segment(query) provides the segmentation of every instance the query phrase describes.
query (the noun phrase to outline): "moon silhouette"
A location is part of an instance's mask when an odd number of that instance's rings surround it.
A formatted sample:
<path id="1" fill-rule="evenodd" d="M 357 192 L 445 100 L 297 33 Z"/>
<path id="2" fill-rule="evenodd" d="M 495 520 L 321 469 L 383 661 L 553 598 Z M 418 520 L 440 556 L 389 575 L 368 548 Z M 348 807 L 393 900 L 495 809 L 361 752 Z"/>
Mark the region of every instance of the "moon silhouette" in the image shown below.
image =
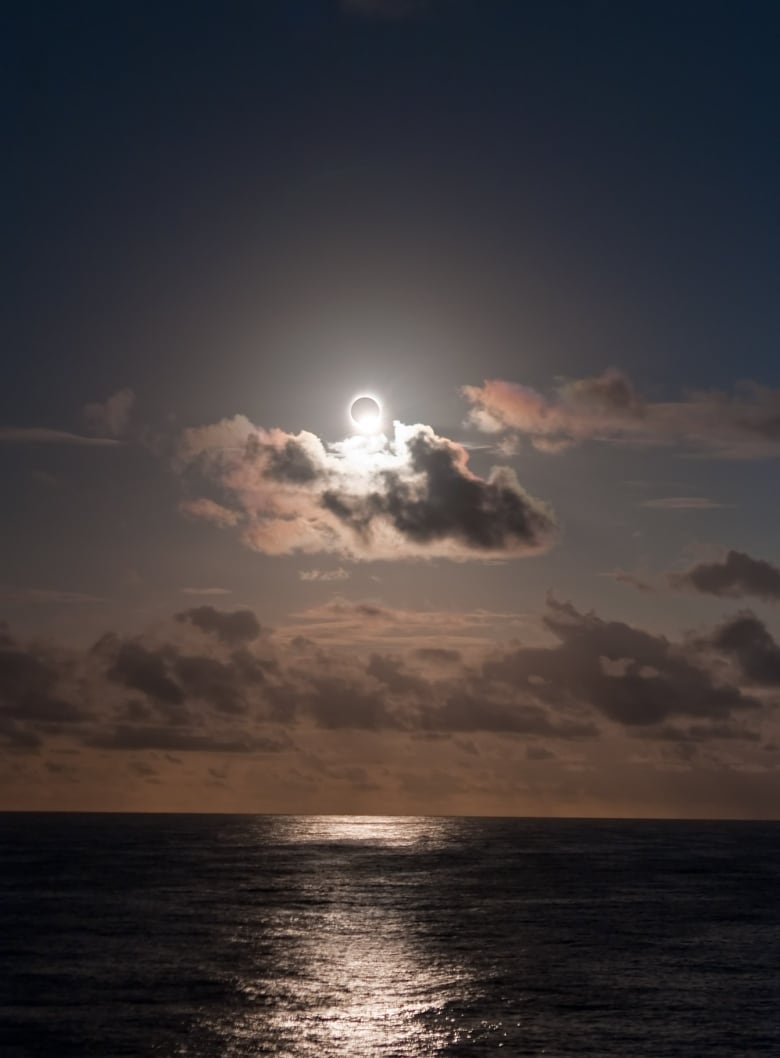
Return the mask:
<path id="1" fill-rule="evenodd" d="M 367 396 L 362 396 L 355 399 L 350 408 L 350 414 L 353 421 L 361 430 L 370 431 L 378 429 L 381 422 L 381 409 L 378 402 L 374 398 Z"/>

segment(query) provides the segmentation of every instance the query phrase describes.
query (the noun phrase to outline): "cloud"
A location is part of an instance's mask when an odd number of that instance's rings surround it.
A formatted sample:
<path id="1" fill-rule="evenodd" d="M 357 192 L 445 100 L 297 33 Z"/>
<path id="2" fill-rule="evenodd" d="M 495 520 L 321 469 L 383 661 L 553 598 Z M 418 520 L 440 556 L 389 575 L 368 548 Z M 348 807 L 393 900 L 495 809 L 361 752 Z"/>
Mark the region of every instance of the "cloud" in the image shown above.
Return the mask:
<path id="1" fill-rule="evenodd" d="M 0 443 L 13 444 L 57 444 L 79 446 L 109 447 L 118 446 L 121 442 L 111 438 L 82 436 L 68 432 L 45 428 L 27 427 L 0 427 Z"/>
<path id="2" fill-rule="evenodd" d="M 711 563 L 700 563 L 683 572 L 670 574 L 668 578 L 671 586 L 679 590 L 688 590 L 723 597 L 737 598 L 751 594 L 767 602 L 780 601 L 780 568 L 767 561 L 753 558 L 745 553 L 730 549 L 722 560 Z"/>
<path id="3" fill-rule="evenodd" d="M 241 520 L 241 514 L 207 498 L 201 498 L 194 500 L 182 501 L 179 505 L 179 510 L 184 514 L 194 519 L 198 519 L 210 522 L 220 528 L 226 528 L 235 527 Z"/>
<path id="4" fill-rule="evenodd" d="M 200 655 L 183 655 L 176 658 L 173 666 L 173 670 L 186 695 L 210 703 L 218 713 L 240 715 L 246 713 L 248 708 L 247 697 L 243 692 L 243 680 L 236 666 L 236 659 L 226 662 L 219 659 Z M 260 682 L 266 677 L 261 673 Z"/>
<path id="5" fill-rule="evenodd" d="M 447 664 L 456 663 L 461 660 L 461 654 L 458 650 L 446 648 L 428 647 L 425 647 L 416 649 L 415 654 L 420 660 Z"/>
<path id="6" fill-rule="evenodd" d="M 717 391 L 695 391 L 682 400 L 665 402 L 647 401 L 640 395 L 627 375 L 612 368 L 597 376 L 562 382 L 549 398 L 531 388 L 500 380 L 487 380 L 480 386 L 465 386 L 462 391 L 470 404 L 469 422 L 486 433 L 506 433 L 527 437 L 538 450 L 554 453 L 587 441 L 643 445 L 678 445 L 724 458 L 763 458 L 780 456 L 780 390 L 745 382 L 732 393 Z"/>
<path id="7" fill-rule="evenodd" d="M 334 582 L 347 580 L 351 577 L 350 572 L 340 567 L 333 570 L 328 570 L 312 569 L 299 571 L 299 578 L 305 582 Z"/>
<path id="8" fill-rule="evenodd" d="M 664 723 L 672 716 L 720 719 L 729 717 L 734 711 L 761 707 L 758 701 L 746 695 L 736 685 L 719 682 L 714 671 L 701 662 L 693 650 L 622 622 L 604 621 L 592 613 L 582 614 L 569 604 L 550 598 L 544 623 L 559 643 L 552 647 L 518 649 L 485 662 L 484 674 L 513 686 L 526 686 L 535 676 L 539 698 L 557 706 L 575 703 L 586 705 L 616 723 L 628 727 L 650 727 Z"/>
<path id="9" fill-rule="evenodd" d="M 90 719 L 91 712 L 68 694 L 68 685 L 72 661 L 68 654 L 36 645 L 25 647 L 17 643 L 0 621 L 0 736 L 17 745 L 37 745 L 42 731 L 54 731 Z"/>
<path id="10" fill-rule="evenodd" d="M 180 593 L 191 596 L 224 596 L 232 593 L 229 589 L 218 587 L 185 587 L 180 589 Z"/>
<path id="11" fill-rule="evenodd" d="M 526 760 L 535 762 L 542 761 L 548 761 L 555 758 L 555 754 L 543 746 L 531 743 L 526 748 Z"/>
<path id="12" fill-rule="evenodd" d="M 637 590 L 643 593 L 650 593 L 655 591 L 655 587 L 650 581 L 629 572 L 622 570 L 617 570 L 601 574 L 601 576 L 607 577 L 618 583 L 624 584 Z"/>
<path id="13" fill-rule="evenodd" d="M 389 708 L 379 688 L 365 684 L 361 678 L 349 678 L 339 675 L 322 676 L 314 673 L 307 680 L 300 693 L 300 708 L 311 716 L 318 726 L 327 729 L 346 729 L 385 730 L 399 727 L 399 721 Z"/>
<path id="14" fill-rule="evenodd" d="M 560 717 L 535 701 L 525 701 L 518 695 L 505 700 L 502 696 L 488 693 L 480 681 L 475 681 L 471 687 L 462 685 L 452 689 L 440 706 L 423 708 L 423 726 L 438 731 L 465 732 L 487 732 L 520 735 L 545 736 L 566 739 L 594 738 L 599 734 L 598 728 L 591 718 Z"/>
<path id="15" fill-rule="evenodd" d="M 759 733 L 744 726 L 730 722 L 717 722 L 690 724 L 686 726 L 664 725 L 649 734 L 655 740 L 683 743 L 699 743 L 720 740 L 754 742 L 759 742 L 761 738 Z M 636 733 L 637 737 L 648 738 L 648 732 L 641 731 Z"/>
<path id="16" fill-rule="evenodd" d="M 111 395 L 106 401 L 87 404 L 83 410 L 84 417 L 92 433 L 99 437 L 118 438 L 125 434 L 129 425 L 135 398 L 134 392 L 128 388 L 124 388 Z"/>
<path id="17" fill-rule="evenodd" d="M 165 648 L 150 649 L 139 642 L 131 641 L 119 644 L 112 661 L 107 670 L 108 678 L 130 689 L 140 691 L 154 702 L 167 706 L 179 706 L 184 703 L 185 697 L 183 689 L 170 675 L 168 665 L 170 654 Z M 105 651 L 106 640 L 97 645 L 99 650 Z M 186 714 L 180 714 L 186 718 Z"/>
<path id="18" fill-rule="evenodd" d="M 374 652 L 370 657 L 366 670 L 367 674 L 373 677 L 390 691 L 395 693 L 424 695 L 428 686 L 427 681 L 418 675 L 407 670 L 403 659 L 380 654 Z"/>
<path id="19" fill-rule="evenodd" d="M 204 704 L 223 722 L 230 718 L 241 718 L 247 713 L 251 702 L 257 703 L 257 693 L 275 667 L 273 660 L 266 655 L 247 651 L 243 645 L 256 637 L 252 632 L 260 627 L 251 611 L 229 613 L 192 611 L 187 615 L 176 615 L 174 621 L 178 624 L 192 616 L 210 638 L 213 634 L 215 653 L 210 653 L 208 644 L 184 644 L 174 638 L 152 643 L 136 638 L 122 640 L 115 636 L 103 637 L 91 650 L 102 661 L 104 674 L 109 680 L 144 696 L 126 703 L 121 711 L 121 720 L 134 722 L 163 721 L 171 726 L 190 728 L 204 720 L 199 711 Z"/>
<path id="20" fill-rule="evenodd" d="M 454 649 L 465 652 L 483 650 L 486 639 L 504 637 L 509 634 L 538 635 L 538 620 L 529 614 L 501 611 L 416 610 L 389 607 L 374 599 L 352 600 L 337 597 L 291 615 L 284 628 L 278 631 L 277 636 L 284 636 L 290 641 L 294 638 L 302 638 L 348 649 L 376 650 L 379 642 L 395 642 L 404 649 Z"/>
<path id="21" fill-rule="evenodd" d="M 356 436 L 328 446 L 310 432 L 289 435 L 280 430 L 261 430 L 240 416 L 214 425 L 184 431 L 175 464 L 191 486 L 193 480 L 216 483 L 232 504 L 231 510 L 208 499 L 189 501 L 182 506 L 186 513 L 224 525 L 240 526 L 242 541 L 251 548 L 268 554 L 335 553 L 353 559 L 399 559 L 437 557 L 457 560 L 526 556 L 550 549 L 556 537 L 556 522 L 550 507 L 526 493 L 509 467 L 495 467 L 485 479 L 470 470 L 467 449 L 437 434 L 428 426 L 395 424 L 393 437 Z"/>
<path id="22" fill-rule="evenodd" d="M 175 619 L 180 622 L 188 622 L 208 634 L 212 634 L 228 645 L 237 645 L 252 641 L 260 635 L 261 627 L 253 612 L 249 610 L 241 610 L 230 612 L 220 611 L 211 606 L 202 606 L 176 614 Z"/>
<path id="23" fill-rule="evenodd" d="M 767 687 L 780 686 L 780 648 L 762 621 L 749 611 L 745 611 L 722 623 L 704 642 L 719 653 L 729 655 L 738 665 L 742 678 L 754 684 Z"/>
<path id="24" fill-rule="evenodd" d="M 131 637 L 108 632 L 87 650 L 63 649 L 54 645 L 20 644 L 5 626 L 0 627 L 0 741 L 13 755 L 35 754 L 46 748 L 143 753 L 299 755 L 301 741 L 337 736 L 345 747 L 382 732 L 405 761 L 413 741 L 477 735 L 504 741 L 503 760 L 516 759 L 512 745 L 527 738 L 577 745 L 577 752 L 592 754 L 620 733 L 658 744 L 757 744 L 758 722 L 770 716 L 766 698 L 780 683 L 780 649 L 763 624 L 750 614 L 741 614 L 697 637 L 677 642 L 622 622 L 608 621 L 550 597 L 543 622 L 547 639 L 542 645 L 498 644 L 488 639 L 465 656 L 447 648 L 421 647 L 416 637 L 355 650 L 316 640 L 296 642 L 272 634 L 256 635 L 259 624 L 251 611 L 220 612 L 208 606 L 177 615 L 170 623 Z M 386 608 L 379 620 L 389 629 L 407 621 Z"/>
<path id="25" fill-rule="evenodd" d="M 112 750 L 155 750 L 179 752 L 222 753 L 276 752 L 286 747 L 285 743 L 274 743 L 269 740 L 259 740 L 246 736 L 225 736 L 196 733 L 165 725 L 132 727 L 120 725 L 111 730 L 95 732 L 85 740 L 85 744 L 96 748 Z"/>

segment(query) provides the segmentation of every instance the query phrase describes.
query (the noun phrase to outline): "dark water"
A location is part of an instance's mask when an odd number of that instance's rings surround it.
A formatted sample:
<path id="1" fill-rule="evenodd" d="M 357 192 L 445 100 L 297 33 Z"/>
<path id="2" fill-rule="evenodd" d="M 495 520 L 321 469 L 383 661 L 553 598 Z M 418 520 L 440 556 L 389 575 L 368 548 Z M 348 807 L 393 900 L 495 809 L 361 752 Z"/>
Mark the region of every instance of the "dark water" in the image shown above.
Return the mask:
<path id="1" fill-rule="evenodd" d="M 780 1054 L 780 824 L 506 820 L 146 816 L 11 816 L 0 817 L 0 1053 L 4 1058 L 145 1055 L 240 1058 L 269 1055 L 332 1058 L 512 1055 L 692 1058 Z"/>

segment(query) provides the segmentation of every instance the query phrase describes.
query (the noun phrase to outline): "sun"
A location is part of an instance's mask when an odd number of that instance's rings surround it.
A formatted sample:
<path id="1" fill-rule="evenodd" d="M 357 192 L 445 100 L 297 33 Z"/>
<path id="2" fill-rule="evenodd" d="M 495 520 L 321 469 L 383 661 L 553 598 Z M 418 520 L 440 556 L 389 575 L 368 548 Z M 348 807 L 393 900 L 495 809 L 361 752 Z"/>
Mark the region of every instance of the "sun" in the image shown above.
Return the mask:
<path id="1" fill-rule="evenodd" d="M 381 408 L 379 403 L 373 396 L 363 395 L 353 400 L 350 406 L 350 417 L 354 425 L 360 432 L 368 434 L 379 432 L 382 423 Z"/>

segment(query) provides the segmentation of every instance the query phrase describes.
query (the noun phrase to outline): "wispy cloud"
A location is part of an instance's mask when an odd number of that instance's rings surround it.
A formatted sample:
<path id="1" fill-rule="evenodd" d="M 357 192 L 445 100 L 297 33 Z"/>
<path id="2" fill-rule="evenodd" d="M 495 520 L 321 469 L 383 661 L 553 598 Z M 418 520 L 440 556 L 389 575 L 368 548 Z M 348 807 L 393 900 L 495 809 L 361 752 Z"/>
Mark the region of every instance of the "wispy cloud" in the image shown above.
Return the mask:
<path id="1" fill-rule="evenodd" d="M 615 570 L 601 575 L 611 579 L 617 582 L 633 588 L 643 593 L 649 593 L 655 591 L 655 586 L 647 579 L 623 570 Z"/>
<path id="2" fill-rule="evenodd" d="M 231 594 L 231 590 L 220 587 L 185 587 L 180 589 L 181 593 L 190 596 L 225 596 Z"/>
<path id="3" fill-rule="evenodd" d="M 13 444 L 41 444 L 91 446 L 116 446 L 122 443 L 112 438 L 84 436 L 64 431 L 45 428 L 31 427 L 0 427 L 0 443 Z"/>
<path id="4" fill-rule="evenodd" d="M 708 510 L 725 508 L 727 505 L 707 497 L 691 496 L 669 496 L 643 501 L 639 506 L 652 509 L 669 510 Z"/>
<path id="5" fill-rule="evenodd" d="M 241 520 L 241 513 L 226 507 L 207 498 L 200 498 L 193 500 L 185 500 L 179 503 L 179 510 L 184 514 L 192 518 L 210 522 L 221 528 L 235 527 Z"/>
<path id="6" fill-rule="evenodd" d="M 337 596 L 327 601 L 307 608 L 292 615 L 276 635 L 291 639 L 314 639 L 336 645 L 376 648 L 378 644 L 397 644 L 399 648 L 432 651 L 431 659 L 441 650 L 485 650 L 488 642 L 495 639 L 521 635 L 525 641 L 539 639 L 538 622 L 527 613 L 481 610 L 422 610 L 392 607 L 375 598 L 352 600 Z"/>
<path id="7" fill-rule="evenodd" d="M 305 582 L 332 582 L 343 581 L 349 579 L 351 575 L 348 571 L 341 567 L 333 570 L 328 570 L 312 569 L 299 571 L 299 578 Z"/>
<path id="8" fill-rule="evenodd" d="M 0 443 L 13 444 L 37 444 L 99 446 L 118 446 L 128 430 L 135 400 L 134 392 L 128 388 L 117 391 L 102 402 L 97 402 L 86 404 L 81 411 L 90 434 L 86 435 L 44 427 L 0 427 Z"/>

